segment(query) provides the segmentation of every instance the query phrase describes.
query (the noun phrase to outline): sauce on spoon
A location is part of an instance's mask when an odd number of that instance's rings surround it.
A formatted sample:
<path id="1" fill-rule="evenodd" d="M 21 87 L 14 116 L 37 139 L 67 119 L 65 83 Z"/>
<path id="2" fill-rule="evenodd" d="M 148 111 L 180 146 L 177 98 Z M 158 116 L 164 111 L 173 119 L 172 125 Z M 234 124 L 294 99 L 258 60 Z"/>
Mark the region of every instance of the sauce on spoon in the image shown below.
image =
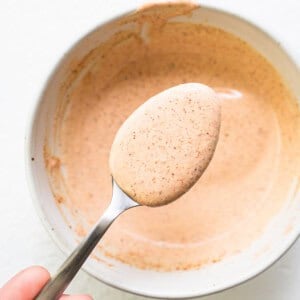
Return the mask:
<path id="1" fill-rule="evenodd" d="M 134 200 L 143 205 L 150 206 L 159 206 L 167 204 L 175 200 L 189 190 L 201 176 L 209 164 L 215 150 L 219 135 L 221 114 L 217 96 L 213 90 L 205 85 L 197 83 L 187 83 L 170 88 L 152 97 L 132 113 L 123 124 L 117 133 L 111 148 L 109 163 L 112 176 L 123 191 Z"/>

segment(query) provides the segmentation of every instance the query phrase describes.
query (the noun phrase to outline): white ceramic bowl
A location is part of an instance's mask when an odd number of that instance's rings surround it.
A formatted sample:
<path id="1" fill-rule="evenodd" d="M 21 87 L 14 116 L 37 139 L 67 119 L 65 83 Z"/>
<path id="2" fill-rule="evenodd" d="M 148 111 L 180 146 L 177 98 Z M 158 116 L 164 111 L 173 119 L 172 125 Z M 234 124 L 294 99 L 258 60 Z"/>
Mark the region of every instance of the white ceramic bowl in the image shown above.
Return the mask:
<path id="1" fill-rule="evenodd" d="M 134 293 L 146 296 L 162 298 L 183 298 L 207 295 L 234 286 L 251 278 L 263 271 L 280 257 L 292 244 L 298 236 L 300 228 L 300 219 L 298 218 L 300 210 L 300 200 L 291 192 L 291 198 L 282 211 L 266 231 L 259 241 L 245 252 L 215 264 L 204 267 L 198 270 L 170 272 L 159 272 L 137 269 L 114 261 L 114 267 L 110 267 L 106 264 L 91 258 L 85 264 L 84 269 L 96 278 L 112 286 Z M 56 101 L 60 85 L 69 73 L 71 61 L 80 61 L 88 52 L 107 39 L 114 33 L 123 29 L 114 22 L 122 16 L 100 26 L 77 42 L 57 65 L 45 86 L 32 117 L 27 140 L 27 167 L 29 182 L 38 213 L 46 227 L 59 247 L 68 254 L 76 245 L 75 237 L 65 222 L 56 204 L 50 189 L 43 158 L 43 148 L 46 136 L 51 130 Z M 234 15 L 212 8 L 202 7 L 194 11 L 192 18 L 179 17 L 181 21 L 209 24 L 221 28 L 238 36 L 250 44 L 266 57 L 278 70 L 294 94 L 300 99 L 300 74 L 296 64 L 290 58 L 287 51 L 282 48 L 277 41 L 252 24 Z M 51 136 L 47 138 L 51 141 Z"/>

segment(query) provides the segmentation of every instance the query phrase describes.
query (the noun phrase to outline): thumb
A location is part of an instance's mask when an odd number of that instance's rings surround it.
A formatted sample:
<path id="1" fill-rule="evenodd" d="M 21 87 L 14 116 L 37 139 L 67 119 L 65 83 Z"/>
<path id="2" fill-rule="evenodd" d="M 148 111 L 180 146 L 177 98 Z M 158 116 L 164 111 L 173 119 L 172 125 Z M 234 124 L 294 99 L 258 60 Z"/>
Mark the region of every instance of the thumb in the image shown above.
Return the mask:
<path id="1" fill-rule="evenodd" d="M 47 282 L 50 278 L 50 275 L 48 271 L 42 267 L 38 266 L 34 266 L 26 269 L 22 271 L 16 275 L 5 284 L 0 290 L 0 299 L 11 300 L 30 300 L 34 299 L 42 288 Z"/>

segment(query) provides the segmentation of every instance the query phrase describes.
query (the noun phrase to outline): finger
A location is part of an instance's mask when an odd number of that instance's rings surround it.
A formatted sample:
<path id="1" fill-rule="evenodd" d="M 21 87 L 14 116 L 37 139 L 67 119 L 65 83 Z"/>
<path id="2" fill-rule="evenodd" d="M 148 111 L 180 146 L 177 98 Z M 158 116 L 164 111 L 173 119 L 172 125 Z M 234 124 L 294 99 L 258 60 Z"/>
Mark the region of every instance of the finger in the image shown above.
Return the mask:
<path id="1" fill-rule="evenodd" d="M 88 295 L 64 295 L 59 299 L 62 300 L 93 300 L 93 298 Z"/>
<path id="2" fill-rule="evenodd" d="M 34 266 L 26 269 L 22 271 L 16 275 L 5 284 L 0 290 L 0 299 L 11 300 L 32 300 L 39 292 L 49 279 L 50 275 L 48 271 L 42 267 L 38 266 Z"/>

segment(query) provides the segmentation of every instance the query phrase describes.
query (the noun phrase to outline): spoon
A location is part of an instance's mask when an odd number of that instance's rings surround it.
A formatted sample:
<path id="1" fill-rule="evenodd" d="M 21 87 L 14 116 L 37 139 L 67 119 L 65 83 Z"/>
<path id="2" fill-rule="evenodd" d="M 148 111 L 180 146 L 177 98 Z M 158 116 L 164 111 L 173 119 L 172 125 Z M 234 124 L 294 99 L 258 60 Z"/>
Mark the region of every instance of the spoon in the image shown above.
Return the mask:
<path id="1" fill-rule="evenodd" d="M 113 179 L 112 185 L 113 187 L 113 195 L 110 204 L 94 227 L 85 239 L 79 244 L 62 265 L 57 272 L 57 274 L 49 280 L 35 299 L 38 300 L 57 300 L 63 293 L 88 257 L 112 223 L 120 214 L 129 209 L 140 205 L 125 194 Z"/>
<path id="2" fill-rule="evenodd" d="M 117 133 L 110 152 L 110 168 L 113 179 L 113 192 L 112 199 L 110 204 L 92 231 L 78 246 L 59 269 L 57 274 L 48 282 L 36 298 L 38 300 L 58 299 L 62 294 L 111 224 L 119 215 L 128 209 L 139 205 L 152 206 L 158 206 L 165 205 L 177 199 L 196 183 L 208 165 L 213 155 L 218 139 L 220 127 L 220 109 L 215 92 L 210 88 L 200 83 L 186 83 L 168 89 L 152 97 L 132 113 L 130 117 L 125 121 Z M 152 145 L 156 145 L 156 155 L 153 155 Z M 136 170 L 143 170 L 142 174 Z M 151 177 L 151 185 L 148 184 Z"/>

